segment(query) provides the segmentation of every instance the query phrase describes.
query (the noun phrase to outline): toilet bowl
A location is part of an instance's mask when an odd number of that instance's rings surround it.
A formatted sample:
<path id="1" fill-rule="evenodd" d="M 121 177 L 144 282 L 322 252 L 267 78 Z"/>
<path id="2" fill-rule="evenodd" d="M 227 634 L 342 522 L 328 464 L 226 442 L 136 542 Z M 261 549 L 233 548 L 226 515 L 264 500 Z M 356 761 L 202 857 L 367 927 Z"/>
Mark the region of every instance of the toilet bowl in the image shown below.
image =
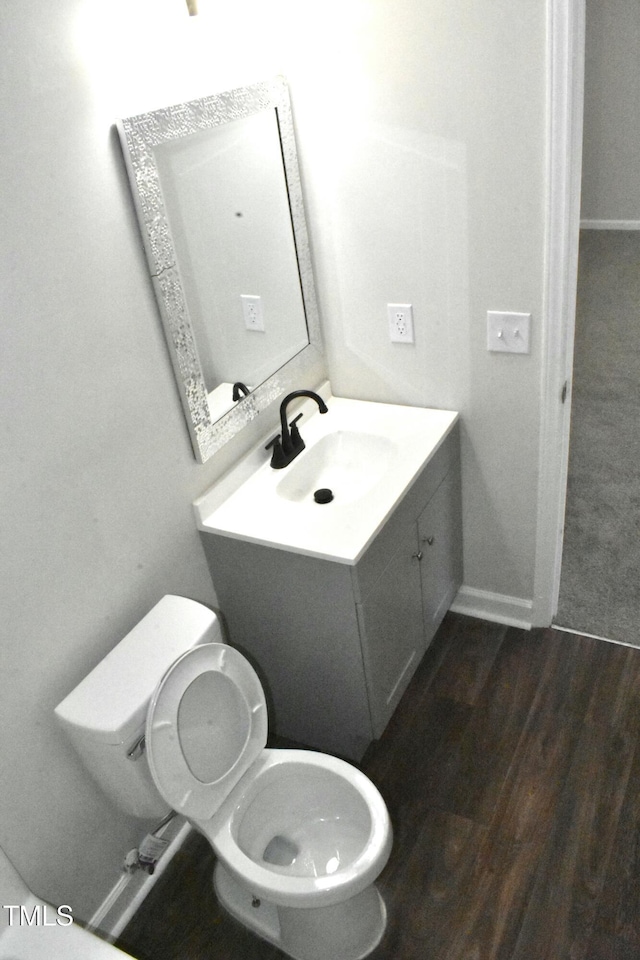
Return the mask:
<path id="1" fill-rule="evenodd" d="M 357 768 L 332 756 L 304 750 L 266 748 L 268 720 L 265 696 L 257 674 L 240 652 L 223 643 L 205 643 L 187 651 L 173 663 L 156 688 L 149 705 L 146 724 L 146 749 L 150 771 L 160 795 L 209 840 L 218 858 L 213 881 L 219 900 L 233 916 L 296 960 L 358 960 L 372 951 L 381 939 L 386 923 L 385 906 L 374 882 L 388 859 L 392 843 L 390 822 L 384 801 L 375 786 Z"/>

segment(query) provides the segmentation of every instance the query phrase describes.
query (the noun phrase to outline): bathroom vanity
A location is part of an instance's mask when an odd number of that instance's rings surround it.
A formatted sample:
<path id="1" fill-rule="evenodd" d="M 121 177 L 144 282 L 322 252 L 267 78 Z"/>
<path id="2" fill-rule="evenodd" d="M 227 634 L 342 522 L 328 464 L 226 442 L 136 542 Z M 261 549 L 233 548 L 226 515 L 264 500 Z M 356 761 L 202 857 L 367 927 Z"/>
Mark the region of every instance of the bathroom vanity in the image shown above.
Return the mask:
<path id="1" fill-rule="evenodd" d="M 305 404 L 301 427 L 307 447 L 296 462 L 282 470 L 272 470 L 263 446 L 195 503 L 195 511 L 220 607 L 227 623 L 230 642 L 247 655 L 262 678 L 277 735 L 358 761 L 371 741 L 381 735 L 461 583 L 461 520 L 458 416 L 452 412 L 340 399 L 326 394 L 329 413 L 323 417 Z M 334 498 L 328 503 L 316 503 L 312 494 L 319 488 L 331 488 Z"/>

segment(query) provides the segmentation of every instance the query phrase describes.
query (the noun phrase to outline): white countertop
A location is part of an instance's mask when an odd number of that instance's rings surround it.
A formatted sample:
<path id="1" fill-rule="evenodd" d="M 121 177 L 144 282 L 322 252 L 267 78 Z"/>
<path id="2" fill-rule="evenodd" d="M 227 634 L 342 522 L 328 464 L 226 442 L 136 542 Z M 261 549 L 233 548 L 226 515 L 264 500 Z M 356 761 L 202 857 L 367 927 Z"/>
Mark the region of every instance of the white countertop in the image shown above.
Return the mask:
<path id="1" fill-rule="evenodd" d="M 316 403 L 307 399 L 300 407 L 305 413 L 298 425 L 307 448 L 286 468 L 277 471 L 270 466 L 270 452 L 263 450 L 271 435 L 193 504 L 199 530 L 308 555 L 355 564 L 424 466 L 429 462 L 458 419 L 457 412 L 332 397 L 327 384 L 320 392 L 328 405 L 328 413 L 320 416 Z M 330 503 L 318 505 L 313 498 L 316 477 L 319 487 L 330 487 L 335 497 Z M 288 411 L 289 422 L 298 409 L 293 403 Z"/>

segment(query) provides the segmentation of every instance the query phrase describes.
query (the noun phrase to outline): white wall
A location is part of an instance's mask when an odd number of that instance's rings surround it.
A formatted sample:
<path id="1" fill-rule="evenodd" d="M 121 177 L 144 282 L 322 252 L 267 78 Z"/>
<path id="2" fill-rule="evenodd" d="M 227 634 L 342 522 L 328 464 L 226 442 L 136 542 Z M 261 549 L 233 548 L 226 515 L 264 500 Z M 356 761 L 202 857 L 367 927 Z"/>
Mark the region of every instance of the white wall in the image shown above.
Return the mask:
<path id="1" fill-rule="evenodd" d="M 114 124 L 114 118 L 263 77 L 213 66 L 220 50 L 203 51 L 204 35 L 186 15 L 184 3 L 164 0 L 61 0 L 49 5 L 36 0 L 8 0 L 0 6 L 0 31 L 3 47 L 0 104 L 4 142 L 0 159 L 3 225 L 0 234 L 0 288 L 2 292 L 2 552 L 0 572 L 2 615 L 0 841 L 36 892 L 56 902 L 70 903 L 79 917 L 87 917 L 108 889 L 141 828 L 111 809 L 88 780 L 53 720 L 52 708 L 164 593 L 174 592 L 213 604 L 215 596 L 189 506 L 228 462 L 229 452 L 204 468 L 194 461 L 144 259 Z"/>
<path id="2" fill-rule="evenodd" d="M 52 708 L 162 594 L 173 591 L 213 604 L 215 599 L 189 504 L 267 424 L 259 423 L 203 468 L 193 459 L 145 265 L 112 119 L 283 72 L 290 80 L 332 378 L 337 394 L 460 408 L 464 417 L 465 582 L 476 590 L 530 599 L 533 581 L 543 225 L 544 0 L 431 0 L 334 0 L 301 4 L 292 0 L 242 0 L 189 19 L 180 0 L 6 0 L 0 7 L 1 65 L 0 108 L 5 140 L 0 159 L 4 222 L 0 235 L 0 285 L 3 301 L 2 349 L 2 618 L 0 840 L 35 891 L 87 918 L 112 883 L 123 854 L 139 835 L 136 825 L 111 809 L 89 782 L 53 721 Z M 531 310 L 534 330 L 529 358 L 485 353 L 486 309 Z M 416 326 L 416 347 L 391 346 L 386 339 L 385 303 L 412 301 Z"/>
<path id="3" fill-rule="evenodd" d="M 582 197 L 581 219 L 591 221 L 631 221 L 640 225 L 640 7 L 637 0 L 587 0 L 585 74 L 585 98 Z"/>
<path id="4" fill-rule="evenodd" d="M 308 149 L 307 186 L 334 390 L 347 396 L 457 408 L 463 413 L 465 584 L 474 590 L 531 600 L 536 506 L 544 171 L 545 4 L 540 0 L 513 3 L 507 0 L 377 2 L 346 5 L 355 17 L 343 19 L 339 49 L 322 87 L 302 74 L 295 88 L 299 136 Z M 532 353 L 527 358 L 486 353 L 486 310 L 532 312 Z M 414 347 L 387 342 L 386 302 L 412 302 L 417 336 Z"/>

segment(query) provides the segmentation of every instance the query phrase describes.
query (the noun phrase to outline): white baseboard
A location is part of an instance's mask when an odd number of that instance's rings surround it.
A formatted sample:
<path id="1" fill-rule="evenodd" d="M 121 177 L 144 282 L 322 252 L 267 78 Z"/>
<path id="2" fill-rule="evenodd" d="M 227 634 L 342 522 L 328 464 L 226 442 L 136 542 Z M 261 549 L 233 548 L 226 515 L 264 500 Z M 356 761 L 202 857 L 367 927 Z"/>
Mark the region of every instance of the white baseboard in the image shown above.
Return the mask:
<path id="1" fill-rule="evenodd" d="M 469 587 L 462 585 L 450 609 L 454 612 L 524 629 L 531 630 L 533 602 L 530 600 L 498 594 Z"/>
<path id="2" fill-rule="evenodd" d="M 183 845 L 190 834 L 192 827 L 180 817 L 169 844 L 158 863 L 152 876 L 140 869 L 130 873 L 122 873 L 102 903 L 95 912 L 87 925 L 87 929 L 92 932 L 97 932 L 110 943 L 116 940 L 160 877 L 174 856 Z M 167 830 L 163 835 L 167 839 L 170 834 Z"/>
<path id="3" fill-rule="evenodd" d="M 581 630 L 562 626 L 552 623 L 552 628 L 558 631 L 568 633 L 577 636 L 601 641 L 617 645 L 625 646 L 630 648 L 637 649 L 639 645 L 625 641 L 621 641 L 610 638 L 604 636 L 587 633 Z"/>
<path id="4" fill-rule="evenodd" d="M 640 230 L 640 220 L 591 220 L 585 219 L 580 222 L 581 229 L 619 230 L 624 230 L 628 231 L 635 230 Z"/>

